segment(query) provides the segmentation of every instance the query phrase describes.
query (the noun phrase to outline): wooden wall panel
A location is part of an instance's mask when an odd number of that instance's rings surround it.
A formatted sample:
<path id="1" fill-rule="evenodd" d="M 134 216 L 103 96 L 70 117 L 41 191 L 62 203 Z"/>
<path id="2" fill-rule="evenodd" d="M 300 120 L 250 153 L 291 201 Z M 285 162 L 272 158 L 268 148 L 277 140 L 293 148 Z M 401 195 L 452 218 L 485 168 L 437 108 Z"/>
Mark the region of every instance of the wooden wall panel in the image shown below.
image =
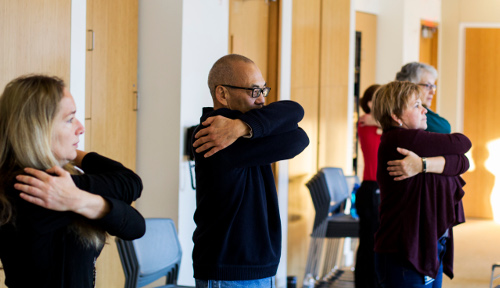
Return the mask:
<path id="1" fill-rule="evenodd" d="M 280 20 L 279 2 L 252 1 L 238 0 L 230 0 L 229 31 L 229 44 L 228 53 L 234 53 L 243 55 L 253 60 L 261 70 L 263 76 L 268 86 L 272 88 L 270 93 L 265 100 L 267 104 L 277 101 L 279 97 L 278 73 L 279 47 L 279 18 Z"/>
<path id="2" fill-rule="evenodd" d="M 356 12 L 356 31 L 361 33 L 361 49 L 359 91 L 359 97 L 361 99 L 365 90 L 370 86 L 376 84 L 376 50 L 377 28 L 377 15 L 360 12 Z M 364 168 L 364 160 L 362 151 L 360 145 L 358 145 L 357 158 L 357 174 L 361 181 L 362 180 Z M 357 115 L 354 115 L 353 121 L 357 121 Z M 360 115 L 364 114 L 361 108 L 359 108 Z"/>
<path id="3" fill-rule="evenodd" d="M 310 194 L 305 184 L 316 173 L 318 169 L 324 166 L 332 166 L 343 167 L 345 163 L 347 124 L 347 113 L 349 66 L 350 0 L 295 0 L 293 4 L 292 51 L 292 100 L 299 102 L 305 108 L 305 119 L 299 124 L 309 136 L 310 145 L 304 152 L 289 162 L 289 174 L 290 178 L 289 189 L 288 264 L 288 275 L 297 275 L 299 286 L 302 282 L 306 267 L 309 244 L 315 213 Z"/>
<path id="4" fill-rule="evenodd" d="M 87 51 L 86 104 L 88 110 L 86 114 L 87 136 L 85 143 L 87 151 L 95 151 L 120 162 L 129 168 L 135 170 L 136 161 L 137 75 L 138 0 L 87 0 L 87 29 L 94 32 L 93 38 L 91 33 L 87 33 L 87 48 L 93 47 L 93 51 Z M 97 261 L 97 276 L 96 283 L 97 287 L 124 287 L 124 276 L 115 242 L 113 237 L 108 237 L 106 245 Z"/>
<path id="5" fill-rule="evenodd" d="M 346 163 L 346 157 L 347 145 L 346 138 L 348 134 L 348 129 L 352 129 L 350 121 L 352 119 L 347 119 L 348 109 L 349 49 L 350 27 L 350 0 L 322 0 L 321 33 L 321 45 L 320 90 L 319 111 L 320 121 L 319 123 L 318 168 L 327 167 L 341 167 L 345 171 L 350 163 Z"/>
<path id="6" fill-rule="evenodd" d="M 91 89 L 87 90 L 86 101 L 91 101 L 90 110 L 90 119 L 93 123 L 91 131 L 90 142 L 86 143 L 88 150 L 93 150 L 121 162 L 126 166 L 135 169 L 136 135 L 136 109 L 137 58 L 138 0 L 128 0 L 98 1 L 88 0 L 88 13 L 93 18 L 87 24 L 87 28 L 94 30 L 94 48 L 88 60 L 92 62 L 90 68 L 87 72 L 87 83 Z"/>
<path id="7" fill-rule="evenodd" d="M 464 199 L 464 206 L 467 217 L 492 218 L 493 214 L 492 205 L 498 205 L 498 201 L 494 202 L 490 199 L 492 193 L 500 194 L 495 188 L 500 189 L 497 182 L 500 171 L 499 166 L 487 167 L 485 162 L 491 160 L 490 164 L 500 163 L 500 159 L 493 159 L 489 158 L 497 153 L 488 150 L 488 143 L 500 140 L 500 115 L 497 110 L 500 105 L 500 72 L 498 68 L 500 64 L 500 56 L 498 52 L 500 48 L 500 29 L 474 28 L 466 28 L 465 78 L 464 89 L 464 133 L 472 140 L 472 151 L 471 156 L 475 169 L 465 173 L 463 177 L 467 184 L 464 188 L 466 193 Z M 497 206 L 495 211 L 499 212 L 499 207 Z"/>
<path id="8" fill-rule="evenodd" d="M 360 97 L 362 97 L 362 93 L 370 86 L 376 82 L 376 50 L 377 28 L 377 15 L 360 12 L 356 12 L 356 31 L 361 32 L 361 54 L 360 77 Z"/>
<path id="9" fill-rule="evenodd" d="M 230 6 L 229 29 L 230 40 L 229 38 L 229 53 L 235 53 L 243 55 L 253 60 L 261 70 L 264 79 L 267 79 L 268 53 L 267 49 L 268 45 L 269 23 L 269 5 L 262 1 L 230 0 Z"/>
<path id="10" fill-rule="evenodd" d="M 305 111 L 305 116 L 300 125 L 309 136 L 310 144 L 301 154 L 289 161 L 289 201 L 288 250 L 287 261 L 288 275 L 297 275 L 299 286 L 302 281 L 305 272 L 309 242 L 309 236 L 311 232 L 315 213 L 309 191 L 304 184 L 317 172 L 317 147 L 319 91 L 320 51 L 320 28 L 321 4 L 320 0 L 295 0 L 293 3 L 291 85 L 291 99 L 301 104 Z"/>
<path id="11" fill-rule="evenodd" d="M 0 47 L 0 94 L 8 82 L 21 75 L 31 73 L 41 73 L 61 77 L 69 87 L 70 73 L 70 53 L 71 1 L 55 0 L 41 0 L 37 1 L 25 0 L 0 0 L 0 33 L 2 40 Z"/>

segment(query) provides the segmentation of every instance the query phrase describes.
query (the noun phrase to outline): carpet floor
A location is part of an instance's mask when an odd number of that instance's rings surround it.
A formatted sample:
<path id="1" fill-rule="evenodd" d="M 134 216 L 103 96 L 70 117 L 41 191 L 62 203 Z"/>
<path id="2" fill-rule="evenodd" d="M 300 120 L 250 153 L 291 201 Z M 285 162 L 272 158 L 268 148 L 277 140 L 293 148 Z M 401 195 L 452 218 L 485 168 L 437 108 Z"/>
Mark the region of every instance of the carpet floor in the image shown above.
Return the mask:
<path id="1" fill-rule="evenodd" d="M 447 276 L 443 276 L 443 288 L 484 288 L 489 286 L 492 269 L 492 264 L 500 262 L 500 224 L 496 223 L 492 220 L 468 219 L 465 223 L 454 228 L 455 250 L 454 273 L 454 279 L 450 280 Z M 500 279 L 496 279 L 493 286 L 500 285 Z M 496 268 L 495 274 L 500 276 L 500 268 Z"/>

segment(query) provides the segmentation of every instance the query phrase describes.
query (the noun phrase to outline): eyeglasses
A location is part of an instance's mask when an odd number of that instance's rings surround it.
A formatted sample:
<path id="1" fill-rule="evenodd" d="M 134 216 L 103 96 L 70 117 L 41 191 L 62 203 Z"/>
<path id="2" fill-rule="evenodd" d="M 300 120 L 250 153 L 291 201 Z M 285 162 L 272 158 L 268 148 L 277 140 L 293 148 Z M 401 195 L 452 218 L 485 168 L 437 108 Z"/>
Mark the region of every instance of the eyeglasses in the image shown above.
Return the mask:
<path id="1" fill-rule="evenodd" d="M 423 86 L 430 90 L 433 90 L 435 92 L 437 87 L 436 85 L 425 83 L 418 83 L 419 86 Z"/>
<path id="2" fill-rule="evenodd" d="M 216 86 L 222 86 L 235 89 L 249 90 L 252 91 L 251 97 L 254 98 L 258 98 L 260 95 L 261 93 L 265 98 L 268 95 L 271 89 L 270 87 L 266 87 L 262 88 L 256 87 L 252 88 L 240 87 L 229 85 L 225 85 L 221 84 Z"/>

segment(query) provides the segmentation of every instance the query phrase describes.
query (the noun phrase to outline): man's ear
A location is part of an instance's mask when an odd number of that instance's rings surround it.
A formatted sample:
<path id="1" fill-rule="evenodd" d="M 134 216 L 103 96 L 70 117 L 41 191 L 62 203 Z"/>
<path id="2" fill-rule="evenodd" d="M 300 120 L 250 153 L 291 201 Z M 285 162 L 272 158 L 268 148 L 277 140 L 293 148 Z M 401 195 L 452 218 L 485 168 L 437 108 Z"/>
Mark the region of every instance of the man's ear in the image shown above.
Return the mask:
<path id="1" fill-rule="evenodd" d="M 393 113 L 392 115 L 391 113 L 391 117 L 393 120 L 394 121 L 400 126 L 402 125 L 402 121 L 397 115 Z"/>
<path id="2" fill-rule="evenodd" d="M 225 107 L 227 107 L 227 100 L 228 92 L 226 88 L 222 86 L 217 86 L 216 89 L 215 94 L 218 102 L 224 106 Z"/>

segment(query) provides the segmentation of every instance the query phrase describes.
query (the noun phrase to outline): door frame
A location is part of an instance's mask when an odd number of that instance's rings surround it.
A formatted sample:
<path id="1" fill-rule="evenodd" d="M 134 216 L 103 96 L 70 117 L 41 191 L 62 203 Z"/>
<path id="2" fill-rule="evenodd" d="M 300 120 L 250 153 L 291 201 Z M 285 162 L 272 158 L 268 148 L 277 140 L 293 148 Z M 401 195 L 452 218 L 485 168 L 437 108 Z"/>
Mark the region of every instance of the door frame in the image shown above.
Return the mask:
<path id="1" fill-rule="evenodd" d="M 85 125 L 85 100 L 86 54 L 86 16 L 87 0 L 71 0 L 71 13 L 70 60 L 70 79 L 67 79 L 71 93 L 75 101 L 77 109 L 76 118 L 80 120 L 83 125 Z M 85 137 L 81 137 L 77 148 L 84 151 L 85 143 Z"/>
<path id="2" fill-rule="evenodd" d="M 500 23 L 486 22 L 463 22 L 459 24 L 458 54 L 457 89 L 457 106 L 456 123 L 456 128 L 457 132 L 463 133 L 464 112 L 464 108 L 465 72 L 465 48 L 466 28 L 496 28 L 500 29 Z M 440 60 L 439 58 L 438 64 Z"/>

